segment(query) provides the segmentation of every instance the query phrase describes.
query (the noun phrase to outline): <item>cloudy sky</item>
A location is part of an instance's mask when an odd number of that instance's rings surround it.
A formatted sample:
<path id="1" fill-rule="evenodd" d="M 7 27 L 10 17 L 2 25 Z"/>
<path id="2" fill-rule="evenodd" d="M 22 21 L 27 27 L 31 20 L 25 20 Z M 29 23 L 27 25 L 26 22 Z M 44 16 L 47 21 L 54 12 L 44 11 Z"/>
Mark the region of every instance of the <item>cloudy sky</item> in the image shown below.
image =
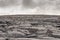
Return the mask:
<path id="1" fill-rule="evenodd" d="M 0 0 L 0 15 L 10 15 L 23 14 L 37 14 L 50 15 L 60 15 L 60 0 Z"/>

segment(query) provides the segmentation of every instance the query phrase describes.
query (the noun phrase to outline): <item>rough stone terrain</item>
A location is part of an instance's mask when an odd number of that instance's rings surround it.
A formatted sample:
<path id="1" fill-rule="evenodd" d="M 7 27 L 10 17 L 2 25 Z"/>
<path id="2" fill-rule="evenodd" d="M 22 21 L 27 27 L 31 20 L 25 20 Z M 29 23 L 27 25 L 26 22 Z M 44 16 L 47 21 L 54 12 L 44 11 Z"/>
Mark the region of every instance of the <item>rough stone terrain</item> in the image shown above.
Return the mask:
<path id="1" fill-rule="evenodd" d="M 5 39 L 10 40 L 26 40 L 24 39 L 29 40 L 60 40 L 60 16 L 48 15 L 13 15 L 9 16 L 8 15 L 4 16 L 0 16 L 0 40 L 7 40 Z"/>

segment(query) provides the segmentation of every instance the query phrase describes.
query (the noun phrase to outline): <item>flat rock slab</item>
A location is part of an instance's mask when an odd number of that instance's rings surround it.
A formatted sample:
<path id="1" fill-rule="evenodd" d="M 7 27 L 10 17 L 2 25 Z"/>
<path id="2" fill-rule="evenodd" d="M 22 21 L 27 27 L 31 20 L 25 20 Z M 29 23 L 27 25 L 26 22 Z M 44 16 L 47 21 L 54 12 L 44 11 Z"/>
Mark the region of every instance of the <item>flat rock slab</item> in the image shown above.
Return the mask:
<path id="1" fill-rule="evenodd" d="M 48 38 L 44 38 L 42 39 L 30 38 L 11 38 L 8 40 L 60 40 L 60 39 L 56 38 L 50 38 L 52 37 Z M 0 40 L 5 40 L 5 38 L 0 38 Z"/>
<path id="2" fill-rule="evenodd" d="M 60 39 L 54 38 L 45 39 L 41 39 L 29 38 L 12 38 L 9 40 L 60 40 Z"/>

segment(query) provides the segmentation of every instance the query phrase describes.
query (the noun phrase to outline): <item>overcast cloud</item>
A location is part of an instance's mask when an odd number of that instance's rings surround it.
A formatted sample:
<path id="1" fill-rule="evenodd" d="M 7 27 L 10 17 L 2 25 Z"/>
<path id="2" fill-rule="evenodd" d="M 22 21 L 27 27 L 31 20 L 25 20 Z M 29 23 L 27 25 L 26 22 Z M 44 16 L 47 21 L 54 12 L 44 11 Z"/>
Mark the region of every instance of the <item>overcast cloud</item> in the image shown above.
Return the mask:
<path id="1" fill-rule="evenodd" d="M 8 14 L 10 15 L 15 14 L 13 15 L 18 14 L 39 14 L 52 15 L 60 15 L 60 0 L 0 0 L 0 15 L 8 15 Z"/>

